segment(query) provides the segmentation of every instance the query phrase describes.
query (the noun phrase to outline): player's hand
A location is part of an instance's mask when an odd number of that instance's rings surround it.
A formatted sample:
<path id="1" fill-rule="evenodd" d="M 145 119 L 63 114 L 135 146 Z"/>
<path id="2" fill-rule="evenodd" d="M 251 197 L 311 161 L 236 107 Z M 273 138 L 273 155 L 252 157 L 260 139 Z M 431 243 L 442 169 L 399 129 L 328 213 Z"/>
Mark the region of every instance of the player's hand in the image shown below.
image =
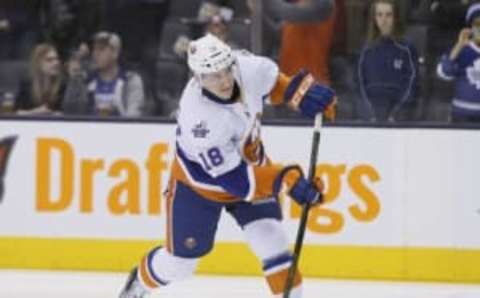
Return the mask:
<path id="1" fill-rule="evenodd" d="M 286 184 L 287 188 L 287 192 L 292 199 L 302 206 L 307 203 L 314 205 L 322 203 L 323 199 L 324 183 L 320 177 L 315 177 L 312 181 L 308 181 L 305 177 L 302 170 L 299 166 L 288 166 L 283 169 L 276 179 L 274 186 L 274 194 L 278 194 L 279 190 L 281 189 L 281 185 Z"/>
<path id="2" fill-rule="evenodd" d="M 294 186 L 290 190 L 289 194 L 298 204 L 303 205 L 308 203 L 312 205 L 319 204 L 323 202 L 323 192 L 324 186 L 323 182 L 320 177 L 315 177 L 313 182 L 308 181 L 303 177 L 301 177 Z"/>
<path id="3" fill-rule="evenodd" d="M 312 75 L 305 71 L 301 71 L 293 77 L 289 84 L 285 93 L 285 101 L 292 109 L 300 111 L 305 117 L 314 118 L 319 113 L 323 113 L 326 118 L 333 121 L 335 117 L 336 99 L 335 92 L 330 88 L 315 81 Z"/>

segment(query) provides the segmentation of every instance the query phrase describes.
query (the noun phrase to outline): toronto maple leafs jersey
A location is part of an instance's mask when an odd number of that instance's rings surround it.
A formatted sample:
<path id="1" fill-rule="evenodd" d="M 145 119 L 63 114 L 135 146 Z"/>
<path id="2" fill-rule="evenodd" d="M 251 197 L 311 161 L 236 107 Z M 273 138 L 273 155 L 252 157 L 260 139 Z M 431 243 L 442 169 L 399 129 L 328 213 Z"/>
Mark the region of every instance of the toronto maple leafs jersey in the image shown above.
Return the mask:
<path id="1" fill-rule="evenodd" d="M 449 57 L 451 51 L 449 51 L 443 55 L 437 69 L 437 73 L 439 77 L 446 80 L 455 81 L 455 88 L 454 97 L 452 101 L 452 112 L 458 114 L 467 116 L 480 114 L 480 47 L 471 41 L 468 45 L 463 48 L 456 59 L 452 61 Z"/>
<path id="2" fill-rule="evenodd" d="M 417 86 L 418 60 L 418 56 L 415 47 L 410 43 L 405 40 L 395 40 L 388 38 L 383 38 L 371 45 L 367 44 L 362 50 L 358 65 L 358 69 L 359 85 L 362 97 L 372 112 L 375 112 L 377 105 L 384 106 L 391 105 L 391 110 L 387 113 L 394 114 L 403 107 L 404 104 L 415 99 Z"/>
<path id="3" fill-rule="evenodd" d="M 198 192 L 203 194 L 209 192 L 214 195 L 205 195 L 205 197 L 213 197 L 218 200 L 233 195 L 241 199 L 247 199 L 251 197 L 256 184 L 251 164 L 261 165 L 266 162 L 261 143 L 260 126 L 260 116 L 263 110 L 263 104 L 276 84 L 279 73 L 278 67 L 274 62 L 267 58 L 236 52 L 236 60 L 234 68 L 234 75 L 239 94 L 239 99 L 232 102 L 217 99 L 202 88 L 199 82 L 194 77 L 189 81 L 182 94 L 177 122 L 177 155 L 172 174 L 180 177 Z M 254 151 L 259 155 L 253 158 L 248 158 L 244 153 L 245 146 L 249 144 L 258 144 Z"/>

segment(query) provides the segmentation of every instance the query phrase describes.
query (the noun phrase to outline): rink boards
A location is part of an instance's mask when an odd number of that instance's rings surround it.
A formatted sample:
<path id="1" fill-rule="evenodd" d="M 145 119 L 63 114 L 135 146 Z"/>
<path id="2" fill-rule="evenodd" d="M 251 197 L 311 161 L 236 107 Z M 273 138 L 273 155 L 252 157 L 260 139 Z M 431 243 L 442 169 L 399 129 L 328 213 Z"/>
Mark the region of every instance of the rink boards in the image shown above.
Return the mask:
<path id="1" fill-rule="evenodd" d="M 480 134 L 474 130 L 329 127 L 323 130 L 317 170 L 327 181 L 327 203 L 311 211 L 302 259 L 302 270 L 306 276 L 379 279 L 430 280 L 480 283 L 480 202 L 477 189 L 480 143 Z M 165 235 L 165 210 L 163 194 L 173 156 L 175 127 L 171 124 L 106 122 L 16 121 L 1 120 L 0 125 L 0 141 L 15 135 L 16 140 L 7 159 L 5 148 L 0 145 L 0 168 L 4 183 L 3 199 L 0 204 L 0 267 L 127 271 L 148 248 L 163 242 Z M 259 264 L 244 244 L 242 232 L 226 214 L 222 219 L 216 238 L 218 242 L 213 252 L 202 261 L 199 270 L 204 273 L 260 275 Z M 266 126 L 262 132 L 267 151 L 273 160 L 287 164 L 298 161 L 306 168 L 309 159 L 311 131 L 308 127 Z M 282 198 L 286 230 L 294 242 L 300 210 L 286 198 Z"/>

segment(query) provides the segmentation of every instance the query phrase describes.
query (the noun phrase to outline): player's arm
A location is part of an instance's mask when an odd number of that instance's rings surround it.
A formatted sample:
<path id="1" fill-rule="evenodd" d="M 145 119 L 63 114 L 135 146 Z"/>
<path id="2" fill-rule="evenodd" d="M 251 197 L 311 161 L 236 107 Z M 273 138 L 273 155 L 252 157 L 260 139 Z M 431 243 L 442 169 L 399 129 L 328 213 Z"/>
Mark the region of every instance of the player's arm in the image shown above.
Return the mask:
<path id="1" fill-rule="evenodd" d="M 303 70 L 292 77 L 290 77 L 280 72 L 277 65 L 271 60 L 264 57 L 256 56 L 251 59 L 252 66 L 255 70 L 253 75 L 258 76 L 256 88 L 261 91 L 264 99 L 268 99 L 272 105 L 286 104 L 292 109 L 300 112 L 307 117 L 313 118 L 318 113 L 323 113 L 327 119 L 334 120 L 335 114 L 336 95 L 332 89 L 314 80 L 311 74 Z"/>
<path id="2" fill-rule="evenodd" d="M 246 201 L 266 199 L 277 196 L 284 185 L 287 191 L 297 202 L 302 203 L 308 202 L 312 203 L 321 202 L 321 184 L 319 178 L 315 184 L 307 181 L 299 167 L 285 167 L 278 165 L 256 165 L 247 163 L 232 140 L 232 127 L 227 123 L 221 126 L 211 127 L 210 133 L 204 138 L 189 138 L 189 144 L 183 143 L 184 149 L 189 148 L 188 152 L 190 157 L 195 157 L 195 162 L 189 162 L 185 154 L 180 154 L 188 171 L 193 176 L 206 183 L 218 186 L 232 195 Z"/>
<path id="3" fill-rule="evenodd" d="M 208 117 L 201 118 L 189 117 L 185 119 L 180 115 L 182 126 L 179 144 L 179 157 L 183 160 L 186 170 L 199 182 L 219 186 L 225 191 L 236 197 L 240 198 L 246 201 L 260 200 L 277 196 L 283 185 L 291 196 L 300 203 L 320 201 L 321 197 L 320 183 L 311 183 L 307 181 L 299 167 L 285 167 L 277 165 L 262 165 L 248 164 L 244 158 L 236 140 L 239 134 L 238 129 L 229 119 L 229 113 L 217 113 L 215 121 Z"/>
<path id="4" fill-rule="evenodd" d="M 315 81 L 312 75 L 303 70 L 292 77 L 290 77 L 280 72 L 278 75 L 277 81 L 270 94 L 270 100 L 273 105 L 286 104 L 292 109 L 300 112 L 307 117 L 312 118 L 318 113 L 323 113 L 327 119 L 334 120 L 335 116 L 336 94 L 332 89 Z"/>
<path id="5" fill-rule="evenodd" d="M 313 203 L 320 202 L 322 198 L 321 192 L 322 190 L 320 179 L 315 179 L 316 183 L 311 183 L 306 180 L 299 166 L 292 166 L 286 167 L 278 165 L 258 165 L 248 164 L 241 156 L 238 150 L 231 150 L 231 146 L 227 143 L 218 143 L 209 148 L 204 147 L 195 149 L 196 154 L 199 158 L 194 163 L 190 162 L 181 154 L 179 154 L 191 175 L 198 178 L 203 177 L 202 181 L 213 185 L 219 186 L 228 193 L 245 201 L 252 201 L 272 198 L 277 196 L 282 189 L 282 185 L 286 187 L 286 192 L 300 204 L 308 202 Z"/>
<path id="6" fill-rule="evenodd" d="M 242 161 L 239 166 L 229 172 L 215 178 L 216 182 L 224 189 L 228 192 L 247 201 L 256 201 L 276 197 L 283 190 L 299 204 L 304 204 L 308 202 L 314 204 L 323 202 L 323 185 L 322 180 L 318 177 L 315 178 L 313 183 L 306 180 L 302 170 L 299 166 L 286 166 L 275 165 L 259 166 L 249 165 Z"/>

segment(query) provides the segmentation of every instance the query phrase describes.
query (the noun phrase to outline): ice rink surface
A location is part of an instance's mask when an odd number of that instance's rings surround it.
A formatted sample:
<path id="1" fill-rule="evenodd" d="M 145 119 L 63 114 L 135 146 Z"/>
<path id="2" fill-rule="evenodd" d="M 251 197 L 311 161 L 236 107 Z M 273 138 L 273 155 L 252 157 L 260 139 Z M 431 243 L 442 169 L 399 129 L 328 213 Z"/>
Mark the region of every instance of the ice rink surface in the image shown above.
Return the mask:
<path id="1" fill-rule="evenodd" d="M 123 284 L 127 274 L 82 272 L 34 271 L 0 270 L 0 298 L 111 298 L 118 297 L 118 292 Z M 417 283 L 346 281 L 315 279 L 306 279 L 304 289 L 304 298 L 460 298 L 480 298 L 480 285 L 436 284 Z M 195 278 L 167 287 L 156 293 L 151 297 L 176 298 L 243 298 L 247 297 L 266 298 L 271 297 L 262 278 L 229 277 L 209 276 L 196 276 Z"/>

